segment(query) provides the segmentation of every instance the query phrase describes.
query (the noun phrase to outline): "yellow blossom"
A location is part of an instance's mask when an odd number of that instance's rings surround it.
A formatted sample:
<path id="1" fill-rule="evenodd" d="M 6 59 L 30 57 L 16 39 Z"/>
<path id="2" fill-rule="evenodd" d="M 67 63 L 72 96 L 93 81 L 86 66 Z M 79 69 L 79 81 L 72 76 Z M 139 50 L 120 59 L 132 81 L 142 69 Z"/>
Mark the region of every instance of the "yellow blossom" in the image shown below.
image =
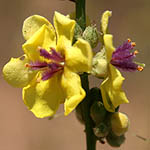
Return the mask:
<path id="1" fill-rule="evenodd" d="M 82 101 L 85 96 L 85 92 L 82 87 L 80 78 L 78 73 L 85 72 L 89 72 L 91 69 L 92 53 L 90 45 L 86 41 L 82 39 L 78 39 L 74 45 L 72 45 L 72 41 L 74 33 L 75 21 L 55 11 L 54 19 L 54 23 L 55 29 L 48 20 L 41 16 L 37 15 L 32 16 L 28 18 L 24 21 L 23 28 L 23 35 L 26 41 L 22 47 L 25 54 L 18 58 L 13 58 L 5 65 L 3 69 L 3 73 L 4 77 L 8 83 L 14 86 L 23 88 L 23 100 L 29 110 L 33 112 L 36 117 L 41 118 L 51 116 L 55 114 L 59 106 L 59 104 L 64 103 L 65 115 L 67 115 L 75 109 L 78 104 Z"/>
<path id="2" fill-rule="evenodd" d="M 106 109 L 111 112 L 114 112 L 117 107 L 121 104 L 126 103 L 128 103 L 128 100 L 125 94 L 122 89 L 122 86 L 124 78 L 121 74 L 119 70 L 114 67 L 110 62 L 112 57 L 112 53 L 116 50 L 115 49 L 113 45 L 113 37 L 111 34 L 107 34 L 107 29 L 109 16 L 111 16 L 111 12 L 107 11 L 103 14 L 101 22 L 102 24 L 103 39 L 105 52 L 106 58 L 108 64 L 107 69 L 107 75 L 102 83 L 100 87 L 102 94 L 103 102 Z"/>

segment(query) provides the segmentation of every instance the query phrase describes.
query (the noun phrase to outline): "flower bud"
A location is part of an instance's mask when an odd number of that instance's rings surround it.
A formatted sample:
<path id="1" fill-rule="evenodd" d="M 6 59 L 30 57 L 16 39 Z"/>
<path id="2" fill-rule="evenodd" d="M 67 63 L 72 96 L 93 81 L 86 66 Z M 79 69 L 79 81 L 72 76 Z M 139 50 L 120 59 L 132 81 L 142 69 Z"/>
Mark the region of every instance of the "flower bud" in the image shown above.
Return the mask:
<path id="1" fill-rule="evenodd" d="M 125 141 L 125 136 L 124 135 L 118 136 L 114 135 L 111 131 L 106 137 L 107 142 L 110 146 L 115 147 L 120 147 Z"/>
<path id="2" fill-rule="evenodd" d="M 78 40 L 77 39 L 82 37 L 82 30 L 80 26 L 76 23 L 74 31 L 74 40 Z"/>
<path id="3" fill-rule="evenodd" d="M 99 39 L 99 35 L 97 30 L 95 26 L 90 26 L 86 27 L 85 31 L 83 33 L 83 39 L 84 39 L 89 42 L 92 48 L 95 48 L 97 46 Z"/>
<path id="4" fill-rule="evenodd" d="M 92 130 L 94 130 L 95 137 L 96 135 L 98 138 L 105 137 L 108 135 L 109 131 L 109 129 L 105 123 L 102 122 Z"/>
<path id="5" fill-rule="evenodd" d="M 102 102 L 98 101 L 95 101 L 92 105 L 90 109 L 90 114 L 92 119 L 95 123 L 97 125 L 101 123 L 105 118 L 107 112 Z"/>
<path id="6" fill-rule="evenodd" d="M 92 69 L 91 74 L 99 78 L 105 78 L 107 76 L 108 68 L 108 63 L 106 59 L 105 52 L 105 50 L 103 49 L 95 55 L 93 59 L 92 65 Z"/>
<path id="7" fill-rule="evenodd" d="M 113 113 L 111 117 L 111 122 L 110 120 L 111 124 L 112 130 L 115 135 L 120 136 L 124 134 L 126 132 L 127 132 L 129 125 L 129 120 L 126 114 L 121 113 L 119 112 L 115 112 L 117 113 Z"/>

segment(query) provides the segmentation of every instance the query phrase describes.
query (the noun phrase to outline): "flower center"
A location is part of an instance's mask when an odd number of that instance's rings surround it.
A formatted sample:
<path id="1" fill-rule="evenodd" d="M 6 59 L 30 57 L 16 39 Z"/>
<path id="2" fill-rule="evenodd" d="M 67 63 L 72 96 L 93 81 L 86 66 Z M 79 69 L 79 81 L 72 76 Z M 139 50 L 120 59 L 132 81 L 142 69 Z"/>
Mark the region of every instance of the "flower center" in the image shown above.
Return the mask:
<path id="1" fill-rule="evenodd" d="M 26 67 L 28 67 L 34 70 L 38 70 L 42 71 L 42 80 L 48 80 L 50 78 L 56 73 L 63 70 L 64 68 L 65 62 L 65 58 L 53 48 L 52 47 L 49 53 L 47 50 L 46 50 L 40 47 L 38 49 L 40 52 L 40 56 L 41 56 L 48 60 L 46 61 L 41 61 L 31 62 L 28 64 L 26 64 Z"/>
<path id="2" fill-rule="evenodd" d="M 121 69 L 125 71 L 137 71 L 135 70 L 142 71 L 143 69 L 143 67 L 137 63 L 133 62 L 133 60 L 138 52 L 137 50 L 133 52 L 131 52 L 135 46 L 136 44 L 129 39 L 127 41 L 123 43 L 124 44 L 120 46 L 113 52 L 111 61 L 110 63 L 119 69 Z"/>

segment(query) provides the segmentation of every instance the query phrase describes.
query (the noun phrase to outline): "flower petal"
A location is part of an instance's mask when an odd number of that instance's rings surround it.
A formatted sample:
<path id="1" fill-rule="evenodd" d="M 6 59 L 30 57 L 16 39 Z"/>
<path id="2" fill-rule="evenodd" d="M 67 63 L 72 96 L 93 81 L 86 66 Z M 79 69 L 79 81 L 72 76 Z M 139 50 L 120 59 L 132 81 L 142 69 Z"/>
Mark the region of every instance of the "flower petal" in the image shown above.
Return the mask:
<path id="1" fill-rule="evenodd" d="M 103 38 L 104 38 L 104 42 L 106 54 L 108 64 L 111 60 L 113 51 L 115 51 L 115 49 L 113 45 L 113 36 L 110 34 L 105 34 Z"/>
<path id="2" fill-rule="evenodd" d="M 33 112 L 36 117 L 41 118 L 47 117 L 49 116 L 53 116 L 58 108 L 61 100 L 63 97 L 63 95 L 60 88 L 60 79 L 58 79 L 58 76 L 55 76 L 49 80 L 37 82 L 36 81 L 32 82 L 33 83 L 27 86 L 28 87 L 23 88 L 23 99 L 25 104 L 28 108 L 29 110 Z"/>
<path id="3" fill-rule="evenodd" d="M 73 34 L 74 36 L 75 21 L 70 19 L 67 17 L 57 12 L 55 12 L 54 19 L 54 25 L 56 29 L 56 31 L 58 38 L 58 42 L 57 40 L 59 46 L 65 47 L 65 45 L 70 46 L 72 44 Z M 61 43 L 62 40 L 60 41 L 61 38 L 65 39 L 64 40 L 64 41 L 65 42 Z"/>
<path id="4" fill-rule="evenodd" d="M 109 69 L 110 69 L 110 73 L 107 78 L 103 81 L 100 87 L 101 89 L 104 105 L 107 110 L 111 112 L 114 112 L 116 107 L 117 107 L 121 104 L 125 103 L 129 103 L 129 102 L 125 94 L 122 89 L 123 79 L 124 81 L 124 79 L 119 71 L 115 67 L 110 64 Z"/>
<path id="5" fill-rule="evenodd" d="M 102 16 L 101 23 L 101 29 L 104 35 L 105 33 L 106 35 L 108 28 L 107 30 L 108 26 L 109 17 L 111 17 L 112 13 L 111 11 L 105 11 Z"/>
<path id="6" fill-rule="evenodd" d="M 91 71 L 92 63 L 92 58 L 93 56 L 91 48 L 88 42 L 82 39 L 78 39 L 78 41 L 72 46 L 74 47 L 67 48 L 65 51 L 65 58 L 67 67 L 68 67 L 75 72 L 87 72 Z"/>
<path id="7" fill-rule="evenodd" d="M 25 39 L 26 40 L 27 40 L 32 37 L 34 33 L 40 29 L 44 24 L 48 26 L 54 33 L 55 31 L 53 27 L 49 21 L 45 18 L 41 16 L 37 15 L 34 15 L 29 17 L 24 21 L 23 25 L 22 32 Z"/>
<path id="8" fill-rule="evenodd" d="M 18 87 L 25 87 L 33 78 L 36 74 L 38 72 L 30 70 L 29 68 L 25 67 L 25 64 L 29 62 L 29 61 L 26 55 L 21 56 L 23 57 L 15 58 L 11 58 L 11 60 L 4 66 L 3 70 L 3 74 L 6 81 L 13 86 Z"/>
<path id="9" fill-rule="evenodd" d="M 65 115 L 67 115 L 75 109 L 80 102 L 84 99 L 85 95 L 85 91 L 82 89 L 81 82 L 79 75 L 78 75 L 75 73 L 71 71 L 67 68 L 64 68 L 64 72 L 62 76 L 62 78 L 61 85 L 64 90 L 65 95 L 66 97 L 64 105 L 65 109 Z"/>
<path id="10" fill-rule="evenodd" d="M 23 43 L 23 49 L 24 51 L 31 60 L 34 61 L 39 60 L 40 53 L 39 52 L 38 47 L 41 47 L 47 50 L 50 50 L 50 47 L 54 47 L 55 49 L 56 45 L 56 36 L 53 30 L 51 30 L 48 26 L 44 24 L 38 31 L 34 34 L 33 35 L 29 40 L 28 39 L 24 45 Z"/>

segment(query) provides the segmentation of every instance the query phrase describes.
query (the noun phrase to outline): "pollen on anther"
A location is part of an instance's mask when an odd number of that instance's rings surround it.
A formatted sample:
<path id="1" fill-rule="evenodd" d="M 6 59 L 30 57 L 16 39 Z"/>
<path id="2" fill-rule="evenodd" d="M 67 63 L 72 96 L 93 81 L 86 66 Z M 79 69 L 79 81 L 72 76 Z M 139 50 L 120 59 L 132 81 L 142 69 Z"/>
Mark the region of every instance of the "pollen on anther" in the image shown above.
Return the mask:
<path id="1" fill-rule="evenodd" d="M 134 47 L 137 45 L 135 44 L 137 43 L 133 42 L 130 44 Z"/>
<path id="2" fill-rule="evenodd" d="M 141 70 L 142 72 L 144 68 L 140 66 L 139 67 L 138 65 L 137 70 L 141 72 Z"/>
<path id="3" fill-rule="evenodd" d="M 134 53 L 134 55 L 137 55 L 139 53 L 138 50 L 135 50 Z"/>
<path id="4" fill-rule="evenodd" d="M 26 67 L 30 67 L 30 64 L 26 63 L 25 66 Z"/>
<path id="5" fill-rule="evenodd" d="M 132 40 L 128 38 L 128 42 L 130 43 L 131 41 Z"/>

